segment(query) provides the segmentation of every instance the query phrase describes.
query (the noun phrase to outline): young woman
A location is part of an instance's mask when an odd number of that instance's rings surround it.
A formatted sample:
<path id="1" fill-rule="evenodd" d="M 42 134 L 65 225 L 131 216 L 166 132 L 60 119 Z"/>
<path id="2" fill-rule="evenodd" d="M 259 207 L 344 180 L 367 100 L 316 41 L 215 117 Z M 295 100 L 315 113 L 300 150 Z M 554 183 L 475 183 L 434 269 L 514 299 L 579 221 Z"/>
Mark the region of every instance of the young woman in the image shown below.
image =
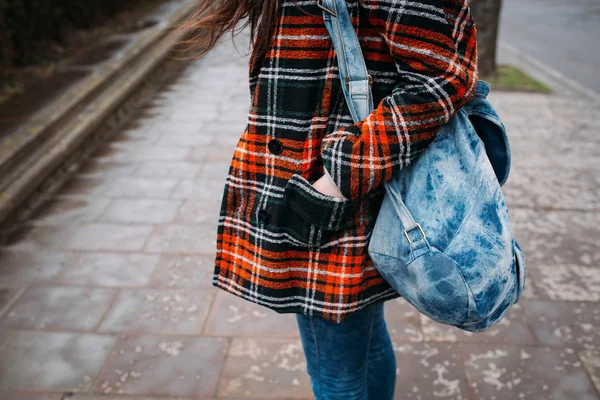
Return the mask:
<path id="1" fill-rule="evenodd" d="M 475 27 L 465 0 L 346 0 L 347 5 L 358 34 L 372 82 L 375 109 L 365 120 L 354 123 L 344 98 L 337 67 L 337 61 L 318 0 L 221 0 L 215 7 L 211 0 L 202 0 L 197 19 L 190 24 L 193 40 L 209 36 L 208 52 L 218 38 L 248 16 L 253 41 L 249 70 L 251 104 L 247 125 L 235 149 L 224 191 L 218 231 L 214 285 L 231 293 L 282 313 L 296 313 L 312 387 L 317 399 L 393 399 L 397 365 L 383 315 L 383 302 L 398 296 L 377 272 L 368 256 L 368 242 L 384 193 L 383 183 L 426 149 L 440 128 L 473 96 L 477 80 Z"/>

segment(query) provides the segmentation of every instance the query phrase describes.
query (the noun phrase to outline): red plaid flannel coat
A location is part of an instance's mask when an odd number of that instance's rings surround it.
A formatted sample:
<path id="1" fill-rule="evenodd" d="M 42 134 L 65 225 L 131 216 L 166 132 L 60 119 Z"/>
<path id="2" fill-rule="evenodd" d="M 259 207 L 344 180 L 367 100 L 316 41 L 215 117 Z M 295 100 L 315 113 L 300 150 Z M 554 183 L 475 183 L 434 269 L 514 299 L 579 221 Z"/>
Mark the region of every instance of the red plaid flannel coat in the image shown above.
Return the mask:
<path id="1" fill-rule="evenodd" d="M 316 0 L 281 0 L 277 26 L 265 59 L 259 63 L 251 56 L 249 68 L 251 103 L 248 120 L 234 153 L 224 191 L 218 227 L 213 285 L 281 313 L 302 313 L 340 322 L 353 312 L 371 304 L 398 296 L 376 271 L 368 255 L 368 243 L 384 192 L 383 183 L 426 149 L 438 131 L 473 95 L 477 80 L 475 27 L 465 0 L 348 0 L 347 4 L 373 81 L 374 111 L 363 121 L 354 124 L 340 85 L 336 55 Z M 346 198 L 329 197 L 315 190 L 310 183 L 323 175 L 326 169 Z"/>

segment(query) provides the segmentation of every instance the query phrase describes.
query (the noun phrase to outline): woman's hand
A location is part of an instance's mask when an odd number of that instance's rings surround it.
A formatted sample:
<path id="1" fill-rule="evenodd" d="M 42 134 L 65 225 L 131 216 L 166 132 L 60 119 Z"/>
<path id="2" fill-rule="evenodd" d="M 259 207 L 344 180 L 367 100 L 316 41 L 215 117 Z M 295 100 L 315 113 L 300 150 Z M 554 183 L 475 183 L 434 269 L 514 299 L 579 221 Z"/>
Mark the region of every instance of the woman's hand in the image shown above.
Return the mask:
<path id="1" fill-rule="evenodd" d="M 321 193 L 332 197 L 345 198 L 338 188 L 329 177 L 325 174 L 320 178 L 312 184 L 315 189 Z"/>

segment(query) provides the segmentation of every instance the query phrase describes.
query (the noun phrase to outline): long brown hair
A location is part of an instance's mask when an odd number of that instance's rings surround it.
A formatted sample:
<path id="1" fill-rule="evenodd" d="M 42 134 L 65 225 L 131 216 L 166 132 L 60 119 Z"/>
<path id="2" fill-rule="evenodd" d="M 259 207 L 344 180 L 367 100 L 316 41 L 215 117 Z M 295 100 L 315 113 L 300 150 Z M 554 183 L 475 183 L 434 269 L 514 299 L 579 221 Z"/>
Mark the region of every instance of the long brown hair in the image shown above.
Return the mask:
<path id="1" fill-rule="evenodd" d="M 187 37 L 180 42 L 182 51 L 198 50 L 193 56 L 199 57 L 204 55 L 213 48 L 218 40 L 228 31 L 232 31 L 232 38 L 250 24 L 251 28 L 251 40 L 253 59 L 262 60 L 267 53 L 270 40 L 274 33 L 276 26 L 280 0 L 199 0 L 199 5 L 190 18 L 179 27 L 189 33 Z M 237 23 L 247 18 L 247 20 L 236 30 Z"/>

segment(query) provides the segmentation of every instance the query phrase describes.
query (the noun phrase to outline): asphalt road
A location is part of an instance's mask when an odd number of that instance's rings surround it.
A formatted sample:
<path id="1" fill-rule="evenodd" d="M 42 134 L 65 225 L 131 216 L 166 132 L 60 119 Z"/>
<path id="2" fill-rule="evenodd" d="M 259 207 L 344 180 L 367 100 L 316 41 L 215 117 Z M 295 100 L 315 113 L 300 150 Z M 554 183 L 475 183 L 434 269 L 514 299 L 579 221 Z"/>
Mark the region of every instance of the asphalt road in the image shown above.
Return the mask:
<path id="1" fill-rule="evenodd" d="M 503 7 L 500 34 L 500 39 L 508 44 L 546 64 L 587 88 L 600 94 L 600 0 L 503 0 Z"/>

